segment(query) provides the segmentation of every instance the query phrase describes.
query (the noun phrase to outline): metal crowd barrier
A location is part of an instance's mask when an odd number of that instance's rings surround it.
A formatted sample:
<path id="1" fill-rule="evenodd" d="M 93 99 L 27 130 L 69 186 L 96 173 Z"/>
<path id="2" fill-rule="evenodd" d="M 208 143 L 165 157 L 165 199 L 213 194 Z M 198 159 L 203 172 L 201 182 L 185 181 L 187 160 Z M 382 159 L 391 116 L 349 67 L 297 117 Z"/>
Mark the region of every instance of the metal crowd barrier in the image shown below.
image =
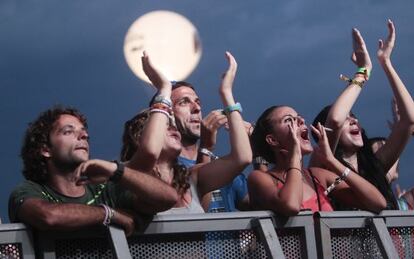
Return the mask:
<path id="1" fill-rule="evenodd" d="M 360 211 L 336 212 L 327 213 L 321 212 L 314 215 L 308 212 L 302 212 L 296 216 L 288 218 L 277 216 L 268 211 L 254 211 L 250 212 L 156 216 L 143 230 L 127 238 L 121 229 L 114 227 L 108 229 L 100 228 L 68 232 L 41 232 L 35 231 L 32 239 L 32 231 L 21 224 L 0 224 L 0 258 L 123 258 L 274 258 L 414 258 L 414 211 L 388 211 L 377 214 Z"/>

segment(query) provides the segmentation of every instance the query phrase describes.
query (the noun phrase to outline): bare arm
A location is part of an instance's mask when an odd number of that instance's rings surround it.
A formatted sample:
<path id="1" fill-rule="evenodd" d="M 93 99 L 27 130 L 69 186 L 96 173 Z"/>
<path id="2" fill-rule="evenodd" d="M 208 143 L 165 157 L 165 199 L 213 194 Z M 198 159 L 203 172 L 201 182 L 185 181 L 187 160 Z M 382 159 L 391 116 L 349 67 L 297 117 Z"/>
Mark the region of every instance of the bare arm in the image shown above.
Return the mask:
<path id="1" fill-rule="evenodd" d="M 266 172 L 255 170 L 248 176 L 248 185 L 250 201 L 250 204 L 253 209 L 270 210 L 288 216 L 296 215 L 300 211 L 303 195 L 303 189 L 301 177 L 301 174 L 292 170 L 287 176 L 286 182 L 281 189 L 277 188 L 271 176 Z"/>
<path id="2" fill-rule="evenodd" d="M 168 127 L 168 118 L 165 114 L 159 113 L 151 113 L 149 119 L 144 128 L 138 141 L 140 142 L 139 151 L 134 154 L 130 161 L 131 166 L 146 171 L 152 170 L 161 152 L 164 143 L 165 133 Z M 142 58 L 142 63 L 144 71 L 153 84 L 158 90 L 158 94 L 163 96 L 164 98 L 171 99 L 171 83 L 163 74 L 153 67 L 148 56 L 145 51 Z"/>
<path id="3" fill-rule="evenodd" d="M 100 225 L 103 223 L 105 216 L 105 212 L 104 208 L 96 206 L 92 206 L 81 204 L 58 204 L 35 198 L 28 198 L 21 206 L 18 212 L 18 216 L 19 220 L 36 228 L 42 230 L 74 230 L 89 226 Z M 132 216 L 122 211 L 117 210 L 111 222 L 121 226 L 126 231 L 127 235 L 133 234 L 134 226 L 134 220 Z"/>
<path id="4" fill-rule="evenodd" d="M 135 195 L 133 207 L 137 213 L 152 214 L 169 209 L 178 201 L 178 195 L 175 189 L 159 179 L 147 173 L 136 170 L 129 167 L 125 167 L 123 175 L 119 183 L 128 190 Z M 116 169 L 116 164 L 114 163 L 101 160 L 90 160 L 81 164 L 77 170 L 79 171 L 78 175 L 86 176 L 86 180 L 79 181 L 78 184 L 94 183 L 102 183 L 107 182 L 109 178 L 113 175 Z"/>
<path id="5" fill-rule="evenodd" d="M 219 188 L 231 182 L 233 178 L 243 170 L 251 161 L 252 157 L 252 153 L 248 136 L 244 128 L 243 120 L 241 114 L 238 112 L 231 112 L 227 117 L 229 125 L 229 132 L 231 149 L 230 154 L 206 164 L 196 170 L 198 188 L 201 196 L 208 192 Z M 220 93 L 222 100 L 224 106 L 234 105 L 235 103 L 232 92 L 233 82 L 236 74 L 237 64 L 232 55 L 228 52 L 226 52 L 226 56 L 229 62 L 229 67 L 223 77 L 220 89 Z"/>
<path id="6" fill-rule="evenodd" d="M 350 206 L 365 210 L 377 212 L 383 210 L 386 206 L 386 201 L 382 194 L 373 185 L 353 171 L 350 171 L 349 175 L 345 179 L 345 180 L 336 186 L 332 193 L 332 195 L 342 202 Z M 318 155 L 320 160 L 325 167 L 331 171 L 328 171 L 321 168 L 313 168 L 312 172 L 324 186 L 326 188 L 332 184 L 347 168 L 335 158 L 330 148 L 325 130 L 320 123 L 317 128 L 312 127 L 312 129 L 319 137 L 318 147 L 315 151 Z"/>
<path id="7" fill-rule="evenodd" d="M 328 135 L 330 145 L 333 152 L 335 152 L 341 133 L 341 129 L 347 118 L 362 89 L 360 86 L 354 83 L 350 83 L 340 95 L 334 103 L 331 108 L 324 126 L 328 127 L 333 129 L 333 132 Z M 352 32 L 353 42 L 353 48 L 352 59 L 355 64 L 359 67 L 363 67 L 370 71 L 371 71 L 372 67 L 371 61 L 363 38 L 358 30 L 354 28 Z M 356 74 L 354 79 L 359 82 L 363 82 L 367 80 L 363 75 Z"/>
<path id="8" fill-rule="evenodd" d="M 399 120 L 396 120 L 392 128 L 391 134 L 387 139 L 386 144 L 379 149 L 375 154 L 382 163 L 386 172 L 391 168 L 398 159 L 406 145 L 410 139 L 414 128 L 414 103 L 410 94 L 394 68 L 391 61 L 391 55 L 395 42 L 395 28 L 392 21 L 388 20 L 389 35 L 385 41 L 381 40 L 379 42 L 379 47 L 377 54 L 378 59 L 387 77 L 393 92 L 399 115 Z"/>

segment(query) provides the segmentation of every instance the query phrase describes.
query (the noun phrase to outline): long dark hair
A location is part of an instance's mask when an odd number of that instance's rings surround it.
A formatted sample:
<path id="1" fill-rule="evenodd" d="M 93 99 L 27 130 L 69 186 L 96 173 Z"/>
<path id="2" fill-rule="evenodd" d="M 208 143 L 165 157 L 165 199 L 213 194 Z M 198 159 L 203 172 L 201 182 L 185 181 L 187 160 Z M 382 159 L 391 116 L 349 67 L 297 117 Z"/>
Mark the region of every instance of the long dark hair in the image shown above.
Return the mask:
<path id="1" fill-rule="evenodd" d="M 273 111 L 282 106 L 272 106 L 268 108 L 261 114 L 256 123 L 253 131 L 250 137 L 251 144 L 253 153 L 253 157 L 263 157 L 267 161 L 271 163 L 275 164 L 275 155 L 273 151 L 269 145 L 266 141 L 266 135 L 272 132 L 273 128 L 271 119 L 271 115 Z"/>
<path id="2" fill-rule="evenodd" d="M 123 143 L 120 156 L 121 161 L 127 161 L 131 159 L 133 155 L 139 148 L 139 138 L 145 125 L 149 118 L 150 114 L 148 108 L 135 116 L 131 119 L 125 122 L 123 135 L 122 139 Z M 189 181 L 189 170 L 184 166 L 178 163 L 178 160 L 176 159 L 173 166 L 174 173 L 172 185 L 177 191 L 181 196 L 187 191 L 190 186 Z M 159 172 L 154 171 L 154 174 L 158 177 L 160 177 Z"/>
<path id="3" fill-rule="evenodd" d="M 363 142 L 363 146 L 357 151 L 358 173 L 377 188 L 385 198 L 387 201 L 387 205 L 386 209 L 398 209 L 397 202 L 393 193 L 391 187 L 386 178 L 386 173 L 384 167 L 379 159 L 375 155 L 373 152 L 367 136 L 364 129 L 362 129 L 361 132 Z M 316 127 L 319 121 L 322 125 L 325 125 L 327 118 L 329 112 L 331 108 L 331 104 L 322 109 L 320 113 L 316 116 L 312 124 Z M 344 155 L 344 147 L 339 142 L 334 155 L 342 164 L 356 172 L 356 169 L 350 164 L 343 159 Z M 317 136 L 312 132 L 312 136 L 317 143 L 318 139 Z"/>

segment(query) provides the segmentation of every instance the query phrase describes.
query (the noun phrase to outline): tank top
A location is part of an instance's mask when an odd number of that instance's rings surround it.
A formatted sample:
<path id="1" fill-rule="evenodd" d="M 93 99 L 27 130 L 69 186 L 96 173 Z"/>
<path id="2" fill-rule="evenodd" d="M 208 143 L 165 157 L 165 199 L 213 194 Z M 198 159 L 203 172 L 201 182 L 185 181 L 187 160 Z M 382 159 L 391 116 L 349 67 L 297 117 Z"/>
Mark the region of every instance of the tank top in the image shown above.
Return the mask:
<path id="1" fill-rule="evenodd" d="M 157 213 L 157 215 L 181 214 L 183 214 L 205 213 L 204 209 L 203 209 L 199 200 L 197 189 L 196 185 L 195 185 L 190 176 L 189 184 L 190 184 L 191 201 L 190 204 L 186 207 L 174 207 L 168 210 L 161 212 Z"/>
<path id="2" fill-rule="evenodd" d="M 324 188 L 316 177 L 314 177 L 311 171 L 312 170 L 304 170 L 304 173 L 308 173 L 312 180 L 314 189 L 315 190 L 315 194 L 306 200 L 302 202 L 301 206 L 301 210 L 309 210 L 309 208 L 312 212 L 323 211 L 333 211 L 333 208 L 330 202 L 328 197 L 324 194 L 325 189 Z M 281 179 L 271 174 L 270 175 L 277 180 L 276 185 L 277 183 L 277 188 L 282 188 L 285 182 Z"/>

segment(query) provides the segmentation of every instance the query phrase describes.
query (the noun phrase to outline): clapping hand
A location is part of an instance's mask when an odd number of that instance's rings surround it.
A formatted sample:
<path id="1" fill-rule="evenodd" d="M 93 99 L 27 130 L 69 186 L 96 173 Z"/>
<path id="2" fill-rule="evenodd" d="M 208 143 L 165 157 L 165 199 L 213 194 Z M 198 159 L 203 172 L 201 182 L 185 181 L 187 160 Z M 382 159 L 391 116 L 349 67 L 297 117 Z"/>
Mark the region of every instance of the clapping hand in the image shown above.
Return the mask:
<path id="1" fill-rule="evenodd" d="M 362 36 L 359 31 L 355 27 L 352 31 L 353 43 L 353 51 L 351 59 L 359 68 L 365 68 L 369 71 L 373 70 L 372 69 L 372 65 L 370 57 L 364 40 Z"/>

